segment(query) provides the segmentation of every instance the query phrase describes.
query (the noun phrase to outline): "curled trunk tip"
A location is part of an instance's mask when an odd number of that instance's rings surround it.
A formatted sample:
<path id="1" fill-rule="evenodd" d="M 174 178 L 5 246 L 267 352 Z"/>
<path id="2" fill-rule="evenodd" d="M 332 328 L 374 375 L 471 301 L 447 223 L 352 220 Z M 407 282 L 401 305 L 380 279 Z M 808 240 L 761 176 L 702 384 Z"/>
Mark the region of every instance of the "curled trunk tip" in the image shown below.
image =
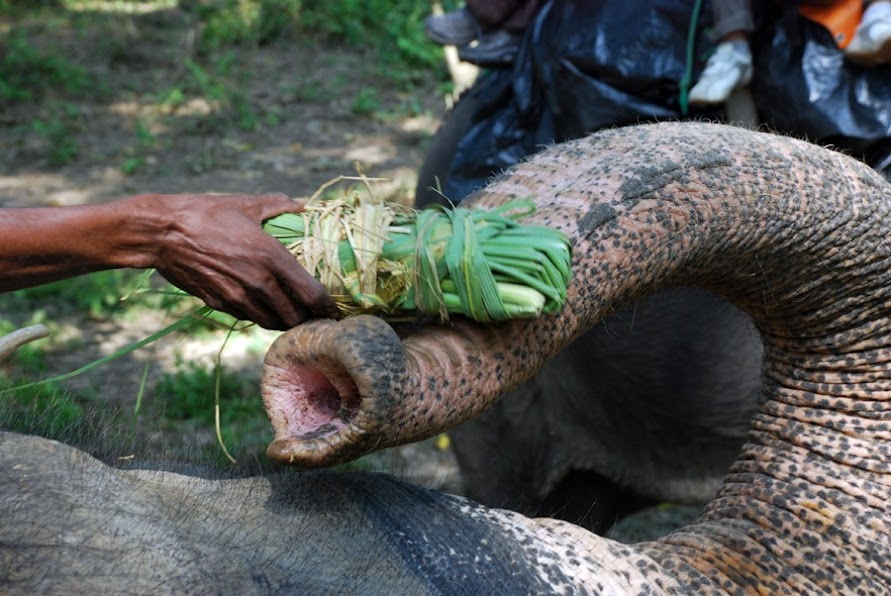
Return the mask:
<path id="1" fill-rule="evenodd" d="M 267 451 L 269 457 L 280 462 L 311 467 L 330 465 L 365 454 L 381 443 L 381 432 L 392 417 L 390 405 L 404 383 L 405 359 L 401 344 L 394 330 L 380 318 L 369 316 L 360 316 L 340 321 L 318 321 L 295 328 L 279 337 L 267 353 L 261 382 L 264 402 L 276 436 Z"/>

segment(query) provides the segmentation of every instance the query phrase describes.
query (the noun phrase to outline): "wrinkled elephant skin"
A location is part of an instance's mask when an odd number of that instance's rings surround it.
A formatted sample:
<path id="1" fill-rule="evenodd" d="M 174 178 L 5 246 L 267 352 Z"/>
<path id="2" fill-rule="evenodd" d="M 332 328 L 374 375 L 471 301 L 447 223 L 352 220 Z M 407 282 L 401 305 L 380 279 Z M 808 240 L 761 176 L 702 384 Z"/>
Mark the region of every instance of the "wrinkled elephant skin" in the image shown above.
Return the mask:
<path id="1" fill-rule="evenodd" d="M 563 228 L 575 241 L 574 276 L 568 305 L 558 315 L 490 327 L 461 322 L 450 328 L 393 329 L 375 318 L 315 323 L 285 333 L 266 356 L 264 394 L 278 437 L 269 452 L 280 458 L 314 466 L 436 433 L 476 414 L 535 373 L 547 360 L 611 312 L 663 287 L 700 285 L 740 307 L 756 324 L 764 343 L 763 394 L 747 440 L 716 497 L 695 522 L 659 540 L 627 547 L 562 521 L 528 518 L 373 476 L 314 473 L 275 479 L 208 481 L 164 473 L 118 472 L 54 443 L 15 435 L 0 436 L 0 582 L 11 593 L 395 593 L 798 594 L 837 593 L 884 594 L 891 592 L 891 320 L 891 185 L 851 158 L 798 141 L 709 124 L 671 123 L 612 130 L 547 150 L 514 169 L 476 197 L 479 205 L 494 205 L 518 196 L 535 196 L 538 221 Z"/>
<path id="2" fill-rule="evenodd" d="M 230 480 L 209 480 L 160 471 L 114 469 L 71 447 L 41 438 L 0 432 L 0 593 L 7 595 L 57 594 L 61 595 L 264 594 L 349 595 L 519 594 L 529 589 L 546 594 L 545 571 L 535 552 L 519 546 L 540 532 L 535 524 L 516 516 L 491 512 L 462 498 L 439 494 L 375 474 L 298 473 Z"/>
<path id="3" fill-rule="evenodd" d="M 467 322 L 437 328 L 393 329 L 378 319 L 363 318 L 301 326 L 283 335 L 267 353 L 262 390 L 277 437 L 267 452 L 275 459 L 305 466 L 328 465 L 375 449 L 432 436 L 477 415 L 608 314 L 662 288 L 700 286 L 736 305 L 751 318 L 763 339 L 762 400 L 751 422 L 749 437 L 716 496 L 696 523 L 633 552 L 578 534 L 576 552 L 596 553 L 623 563 L 607 569 L 586 556 L 575 579 L 594 587 L 602 581 L 699 593 L 745 586 L 768 593 L 846 590 L 879 593 L 891 590 L 888 499 L 891 467 L 891 363 L 889 312 L 891 284 L 891 189 L 885 179 L 852 158 L 796 140 L 706 123 L 664 123 L 606 131 L 539 153 L 471 198 L 475 206 L 492 207 L 518 197 L 533 197 L 539 210 L 531 220 L 564 230 L 574 241 L 574 276 L 566 306 L 558 315 L 488 327 Z"/>
<path id="4" fill-rule="evenodd" d="M 716 494 L 725 473 L 741 449 L 761 393 L 762 343 L 750 320 L 732 306 L 695 287 L 660 292 L 606 318 L 547 363 L 536 376 L 508 393 L 482 414 L 448 432 L 464 481 L 464 495 L 483 505 L 508 508 L 535 517 L 557 517 L 602 533 L 625 514 L 666 501 L 702 505 Z"/>

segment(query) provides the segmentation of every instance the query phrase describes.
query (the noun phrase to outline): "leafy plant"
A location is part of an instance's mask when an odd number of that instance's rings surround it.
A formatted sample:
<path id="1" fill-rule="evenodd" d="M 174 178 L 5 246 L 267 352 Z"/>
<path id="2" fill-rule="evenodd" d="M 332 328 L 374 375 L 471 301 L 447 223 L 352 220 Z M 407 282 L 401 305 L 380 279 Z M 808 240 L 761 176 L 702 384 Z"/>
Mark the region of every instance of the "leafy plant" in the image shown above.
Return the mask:
<path id="1" fill-rule="evenodd" d="M 423 0 L 305 0 L 301 21 L 304 31 L 320 34 L 326 38 L 344 41 L 354 47 L 368 47 L 380 58 L 381 66 L 380 73 L 387 78 L 409 83 L 422 72 L 426 75 L 430 70 L 439 68 L 442 61 L 442 49 L 427 38 L 423 28 L 423 19 L 430 14 L 430 2 Z M 457 2 L 446 2 L 444 7 L 448 10 L 457 7 Z"/>
<path id="2" fill-rule="evenodd" d="M 156 142 L 156 138 L 146 121 L 142 119 L 138 119 L 135 126 L 135 141 L 128 150 L 128 155 L 124 157 L 121 163 L 121 170 L 128 175 L 132 175 L 146 163 L 146 154 L 154 148 Z"/>
<path id="3" fill-rule="evenodd" d="M 71 95 L 80 94 L 88 90 L 92 86 L 92 81 L 86 70 L 70 62 L 61 56 L 40 51 L 30 43 L 24 32 L 14 30 L 4 40 L 0 41 L 0 100 L 11 102 L 29 102 L 38 100 L 51 90 L 55 92 L 61 91 Z"/>
<path id="4" fill-rule="evenodd" d="M 366 48 L 380 60 L 379 75 L 408 85 L 421 76 L 427 76 L 431 70 L 441 70 L 442 49 L 427 38 L 423 29 L 423 20 L 430 12 L 430 3 L 424 0 L 224 0 L 217 2 L 200 2 L 196 12 L 203 26 L 200 48 L 206 54 L 234 44 L 262 45 L 299 35 L 301 39 L 311 37 L 346 43 L 355 48 Z M 457 2 L 445 2 L 446 9 L 456 8 Z"/>
<path id="5" fill-rule="evenodd" d="M 198 15 L 204 26 L 199 48 L 204 52 L 213 51 L 230 44 L 246 44 L 259 45 L 288 37 L 297 31 L 299 26 L 302 4 L 299 0 L 226 0 L 215 3 L 203 3 L 198 8 Z"/>
<path id="6" fill-rule="evenodd" d="M 360 90 L 355 97 L 351 105 L 351 112 L 357 115 L 365 116 L 369 116 L 373 114 L 381 108 L 381 103 L 378 97 L 377 89 L 370 87 L 365 87 Z"/>

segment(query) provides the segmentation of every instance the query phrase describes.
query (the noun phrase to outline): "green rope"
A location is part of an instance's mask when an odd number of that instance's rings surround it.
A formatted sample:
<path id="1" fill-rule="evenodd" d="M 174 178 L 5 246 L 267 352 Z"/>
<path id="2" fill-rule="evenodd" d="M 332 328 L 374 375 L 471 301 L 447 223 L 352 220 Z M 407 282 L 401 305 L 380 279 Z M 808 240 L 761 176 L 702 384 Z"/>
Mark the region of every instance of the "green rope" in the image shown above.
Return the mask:
<path id="1" fill-rule="evenodd" d="M 702 0 L 695 0 L 694 3 L 687 35 L 686 50 L 685 73 L 679 85 L 679 102 L 682 114 L 687 116 L 689 104 L 688 99 L 689 90 L 692 82 L 692 77 L 696 35 L 698 22 L 701 9 Z"/>

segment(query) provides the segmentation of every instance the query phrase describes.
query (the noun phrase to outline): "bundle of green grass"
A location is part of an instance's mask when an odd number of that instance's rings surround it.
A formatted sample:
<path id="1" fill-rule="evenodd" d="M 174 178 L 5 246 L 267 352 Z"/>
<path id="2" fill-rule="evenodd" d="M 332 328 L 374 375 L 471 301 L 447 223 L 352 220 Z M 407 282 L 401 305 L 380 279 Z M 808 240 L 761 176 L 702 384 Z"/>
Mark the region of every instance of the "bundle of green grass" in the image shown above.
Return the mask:
<path id="1" fill-rule="evenodd" d="M 531 200 L 516 200 L 493 210 L 461 208 L 432 208 L 420 211 L 367 197 L 353 191 L 335 199 L 312 199 L 301 214 L 284 214 L 267 222 L 264 229 L 285 244 L 303 266 L 326 286 L 345 316 L 365 313 L 400 317 L 437 316 L 444 320 L 456 314 L 485 322 L 530 317 L 558 311 L 564 303 L 571 274 L 571 249 L 569 239 L 560 231 L 540 225 L 524 225 L 519 221 L 536 211 Z"/>
<path id="2" fill-rule="evenodd" d="M 536 211 L 531 200 L 516 200 L 490 211 L 463 208 L 415 210 L 399 205 L 362 197 L 356 192 L 332 199 L 311 198 L 301 214 L 286 214 L 267 221 L 265 230 L 283 242 L 309 272 L 319 279 L 335 299 L 345 317 L 365 313 L 415 319 L 420 314 L 448 319 L 456 314 L 485 322 L 531 317 L 560 310 L 565 301 L 570 277 L 571 243 L 561 231 L 538 225 L 523 225 L 520 220 Z M 66 380 L 141 348 L 214 312 L 206 305 L 149 336 L 75 370 L 11 388 L 0 389 L 0 393 Z"/>

